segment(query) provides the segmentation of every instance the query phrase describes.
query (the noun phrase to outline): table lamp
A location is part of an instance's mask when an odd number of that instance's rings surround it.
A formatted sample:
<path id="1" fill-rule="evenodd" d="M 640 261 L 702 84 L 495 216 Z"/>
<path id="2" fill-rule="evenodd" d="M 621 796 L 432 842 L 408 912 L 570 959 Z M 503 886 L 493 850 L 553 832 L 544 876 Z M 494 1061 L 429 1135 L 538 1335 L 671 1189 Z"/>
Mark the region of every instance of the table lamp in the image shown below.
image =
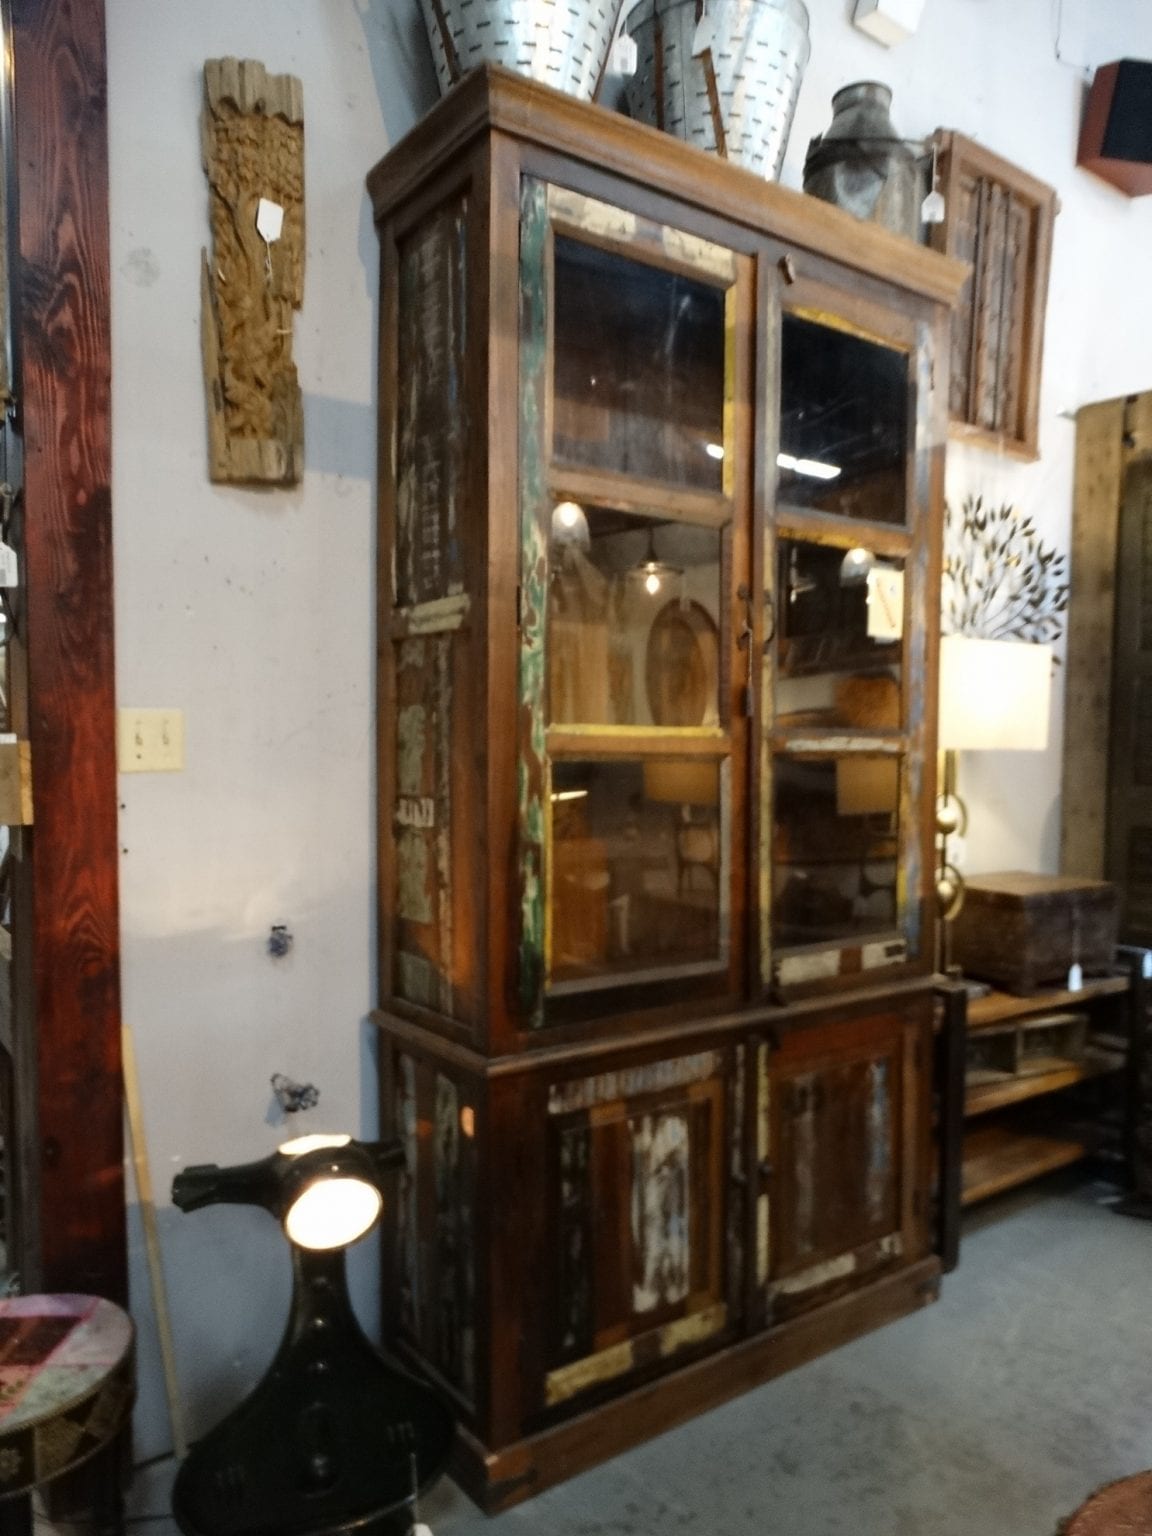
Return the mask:
<path id="1" fill-rule="evenodd" d="M 1048 740 L 1052 647 L 1020 641 L 989 640 L 965 635 L 948 635 L 941 638 L 939 685 L 939 746 L 944 756 L 936 818 L 940 857 L 937 876 L 937 899 L 940 922 L 939 970 L 948 970 L 948 927 L 963 903 L 965 881 L 948 858 L 947 839 L 967 830 L 968 810 L 957 790 L 957 753 L 961 750 L 1044 750 Z"/>
<path id="2" fill-rule="evenodd" d="M 453 1438 L 454 1419 L 430 1389 L 387 1360 L 364 1335 L 355 1317 L 347 1290 L 344 1249 L 374 1228 L 384 1208 L 381 1187 L 388 1171 L 404 1164 L 403 1147 L 397 1139 L 369 1145 L 345 1135 L 312 1135 L 289 1141 L 264 1160 L 223 1168 L 213 1165 L 191 1166 L 174 1178 L 172 1202 L 185 1213 L 218 1202 L 262 1205 L 280 1222 L 291 1245 L 294 1285 L 288 1325 L 274 1361 L 253 1392 L 200 1442 L 181 1465 L 173 1489 L 173 1514 L 185 1536 L 249 1536 L 274 1530 L 278 1536 L 330 1536 L 371 1531 L 372 1536 L 407 1536 L 413 1527 L 415 1495 L 445 1468 Z"/>

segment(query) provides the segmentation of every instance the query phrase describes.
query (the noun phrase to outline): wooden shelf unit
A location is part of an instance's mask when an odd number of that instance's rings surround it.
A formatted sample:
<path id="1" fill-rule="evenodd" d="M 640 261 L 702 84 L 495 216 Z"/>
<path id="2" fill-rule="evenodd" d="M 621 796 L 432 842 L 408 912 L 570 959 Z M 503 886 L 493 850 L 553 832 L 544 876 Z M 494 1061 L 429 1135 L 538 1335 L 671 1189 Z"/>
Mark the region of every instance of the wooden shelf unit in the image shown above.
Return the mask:
<path id="1" fill-rule="evenodd" d="M 1033 1058 L 1027 1067 L 975 1083 L 968 1077 L 963 1097 L 963 1120 L 979 1124 L 964 1126 L 962 1149 L 961 1202 L 965 1208 L 1073 1163 L 1092 1152 L 1097 1140 L 1091 1135 L 1062 1128 L 1059 1100 L 1048 1106 L 1037 1103 L 1078 1085 L 1124 1073 L 1127 1062 L 1126 1052 L 1113 1048 L 1117 1038 L 1126 1036 L 1133 995 L 1133 978 L 1124 972 L 1088 980 L 1079 990 L 1056 989 L 1024 997 L 995 991 L 968 1003 L 965 1036 L 969 1055 L 982 1036 L 1016 1022 L 1023 1026 L 1070 1013 L 1087 1014 L 1089 1039 L 1077 1057 Z M 1093 1043 L 1092 1037 L 1107 1034 L 1109 1044 Z M 1053 1130 L 1037 1121 L 1041 1118 L 1054 1122 Z"/>

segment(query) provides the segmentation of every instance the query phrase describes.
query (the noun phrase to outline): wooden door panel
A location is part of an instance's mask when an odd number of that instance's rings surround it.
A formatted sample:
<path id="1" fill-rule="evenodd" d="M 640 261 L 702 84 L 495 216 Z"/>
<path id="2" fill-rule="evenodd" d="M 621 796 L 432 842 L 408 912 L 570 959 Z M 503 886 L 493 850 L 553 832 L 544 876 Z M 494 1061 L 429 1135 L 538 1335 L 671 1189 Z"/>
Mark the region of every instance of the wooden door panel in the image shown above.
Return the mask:
<path id="1" fill-rule="evenodd" d="M 924 1175 L 924 1125 L 919 1110 L 924 1054 L 920 1037 L 923 1026 L 893 1015 L 819 1027 L 791 1037 L 783 1051 L 765 1057 L 761 1068 L 760 1119 L 769 1122 L 760 1132 L 761 1144 L 770 1147 L 770 1171 L 757 1215 L 768 1235 L 766 1256 L 761 1241 L 757 1277 L 766 1321 L 776 1321 L 865 1281 L 880 1268 L 918 1255 L 922 1247 L 920 1184 Z"/>
<path id="2" fill-rule="evenodd" d="M 547 1161 L 552 1223 L 553 1298 L 542 1314 L 551 1333 L 546 1346 L 545 1406 L 555 1406 L 599 1384 L 671 1356 L 722 1331 L 728 1320 L 725 1237 L 728 1226 L 728 1181 L 731 1176 L 728 1053 L 717 1051 L 556 1084 L 550 1089 Z"/>

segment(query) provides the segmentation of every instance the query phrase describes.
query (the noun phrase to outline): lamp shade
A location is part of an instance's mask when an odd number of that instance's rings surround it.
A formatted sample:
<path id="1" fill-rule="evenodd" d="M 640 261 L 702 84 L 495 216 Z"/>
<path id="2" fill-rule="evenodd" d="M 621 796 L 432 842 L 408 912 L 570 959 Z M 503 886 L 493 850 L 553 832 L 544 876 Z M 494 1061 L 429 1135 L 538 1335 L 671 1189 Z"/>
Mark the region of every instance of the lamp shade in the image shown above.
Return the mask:
<path id="1" fill-rule="evenodd" d="M 940 651 L 940 701 L 939 746 L 951 750 L 1041 750 L 1047 746 L 1051 689 L 1052 647 L 1017 641 L 986 640 L 962 635 L 943 636 Z"/>

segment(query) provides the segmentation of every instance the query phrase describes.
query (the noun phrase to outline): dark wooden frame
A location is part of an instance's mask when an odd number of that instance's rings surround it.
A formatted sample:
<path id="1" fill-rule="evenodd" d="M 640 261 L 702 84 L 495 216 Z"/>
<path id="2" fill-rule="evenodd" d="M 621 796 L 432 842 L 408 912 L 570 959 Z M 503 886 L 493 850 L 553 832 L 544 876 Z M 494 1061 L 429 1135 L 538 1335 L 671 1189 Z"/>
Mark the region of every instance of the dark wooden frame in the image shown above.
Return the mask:
<path id="1" fill-rule="evenodd" d="M 22 440 L 24 465 L 23 570 L 27 641 L 15 728 L 32 742 L 35 826 L 24 833 L 15 891 L 14 1024 L 22 1239 L 18 1262 L 24 1289 L 73 1290 L 126 1300 L 127 1264 L 123 1171 L 119 964 L 117 804 L 112 591 L 109 270 L 106 63 L 103 0 L 12 0 L 15 164 L 15 328 L 20 358 L 14 428 Z"/>
<path id="2" fill-rule="evenodd" d="M 944 222 L 931 227 L 931 244 L 936 250 L 974 262 L 974 269 L 954 313 L 951 394 L 961 383 L 965 399 L 962 409 L 953 397 L 951 409 L 953 435 L 1030 461 L 1039 457 L 1038 422 L 1044 328 L 1054 224 L 1059 202 L 1054 190 L 1014 164 L 954 130 L 938 129 L 933 140 L 938 156 L 939 185 L 947 207 Z M 1006 267 L 1002 249 L 987 238 L 992 200 L 1021 213 L 1028 231 L 1023 294 L 1007 321 L 1001 308 L 982 314 L 979 299 L 981 284 L 994 290 L 1005 274 L 988 271 L 988 256 L 999 256 Z M 981 422 L 977 396 L 987 357 L 994 352 L 1001 360 L 1006 352 L 1019 369 L 1019 388 L 1010 420 L 991 427 Z M 962 187 L 966 181 L 977 183 L 977 228 L 968 231 L 962 218 Z"/>

